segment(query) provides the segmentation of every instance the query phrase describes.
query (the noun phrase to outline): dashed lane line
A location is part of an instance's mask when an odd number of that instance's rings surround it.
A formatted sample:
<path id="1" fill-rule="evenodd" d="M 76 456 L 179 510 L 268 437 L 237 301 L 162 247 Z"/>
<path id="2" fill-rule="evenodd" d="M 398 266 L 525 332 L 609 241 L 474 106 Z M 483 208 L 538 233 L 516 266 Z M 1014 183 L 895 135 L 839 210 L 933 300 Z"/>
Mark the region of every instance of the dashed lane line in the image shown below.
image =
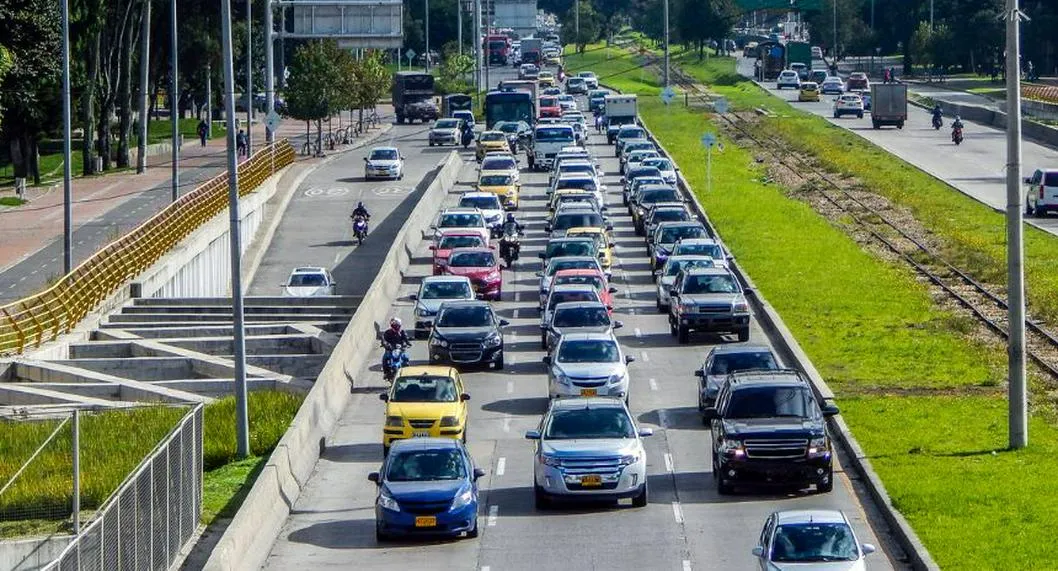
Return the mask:
<path id="1" fill-rule="evenodd" d="M 680 503 L 677 501 L 672 501 L 672 509 L 675 521 L 679 524 L 682 524 L 684 521 L 682 509 Z"/>
<path id="2" fill-rule="evenodd" d="M 655 378 L 649 378 L 648 382 L 651 390 L 653 391 L 657 391 L 658 390 L 658 386 Z"/>
<path id="3" fill-rule="evenodd" d="M 496 525 L 498 518 L 498 505 L 492 505 L 488 507 L 487 526 L 489 527 L 493 527 Z"/>
<path id="4" fill-rule="evenodd" d="M 504 475 L 505 471 L 505 467 L 506 461 L 505 457 L 500 457 L 497 462 L 496 471 L 496 476 L 500 476 Z"/>

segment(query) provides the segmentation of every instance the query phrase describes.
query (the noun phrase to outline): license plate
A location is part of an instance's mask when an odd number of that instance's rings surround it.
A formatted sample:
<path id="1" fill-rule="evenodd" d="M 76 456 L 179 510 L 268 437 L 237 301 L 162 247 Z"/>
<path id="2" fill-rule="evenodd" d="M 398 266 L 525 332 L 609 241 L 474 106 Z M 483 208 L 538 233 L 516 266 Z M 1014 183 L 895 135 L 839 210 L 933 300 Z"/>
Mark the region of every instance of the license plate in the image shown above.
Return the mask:
<path id="1" fill-rule="evenodd" d="M 582 397 L 583 396 L 587 397 L 596 396 L 597 394 L 597 389 L 581 389 L 580 393 Z"/>
<path id="2" fill-rule="evenodd" d="M 427 431 L 413 431 L 413 437 L 429 437 L 431 432 Z"/>
<path id="3" fill-rule="evenodd" d="M 417 516 L 415 519 L 415 526 L 420 528 L 425 527 L 435 527 L 437 524 L 437 518 L 434 516 Z"/>
<path id="4" fill-rule="evenodd" d="M 602 482 L 602 477 L 599 475 L 590 474 L 581 476 L 580 480 L 581 486 L 601 486 Z"/>

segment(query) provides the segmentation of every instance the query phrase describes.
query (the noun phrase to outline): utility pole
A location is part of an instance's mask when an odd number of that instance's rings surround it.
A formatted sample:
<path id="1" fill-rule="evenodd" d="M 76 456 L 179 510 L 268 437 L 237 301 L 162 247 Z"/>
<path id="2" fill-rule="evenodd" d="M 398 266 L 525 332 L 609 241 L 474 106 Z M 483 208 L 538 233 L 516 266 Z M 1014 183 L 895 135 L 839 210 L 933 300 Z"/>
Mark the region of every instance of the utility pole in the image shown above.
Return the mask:
<path id="1" fill-rule="evenodd" d="M 233 347 L 235 372 L 236 432 L 237 457 L 247 457 L 250 451 L 248 421 L 243 298 L 241 283 L 241 251 L 238 179 L 236 149 L 234 64 L 231 29 L 231 0 L 221 0 L 222 40 L 224 79 L 225 118 L 227 127 L 228 183 L 229 195 L 229 240 L 230 244 L 233 321 Z"/>
<path id="2" fill-rule="evenodd" d="M 430 70 L 430 61 L 429 26 L 429 0 L 425 0 L 425 53 L 424 55 L 425 59 L 425 69 L 428 74 Z"/>
<path id="3" fill-rule="evenodd" d="M 463 0 L 458 0 L 457 7 L 457 33 L 458 55 L 463 55 Z"/>
<path id="4" fill-rule="evenodd" d="M 268 117 L 274 112 L 275 106 L 274 75 L 275 77 L 274 60 L 274 28 L 273 17 L 271 0 L 265 0 L 265 14 L 264 12 L 266 71 L 265 79 L 266 99 L 266 111 Z M 274 143 L 275 139 L 275 133 L 270 129 L 266 127 L 266 142 L 270 145 Z"/>
<path id="5" fill-rule="evenodd" d="M 475 63 L 475 80 L 476 90 L 479 94 L 482 90 L 483 73 L 482 66 L 482 45 L 481 26 L 482 22 L 481 5 L 482 0 L 474 0 L 474 35 L 473 39 L 474 43 Z"/>
<path id="6" fill-rule="evenodd" d="M 73 270 L 72 259 L 72 193 L 71 110 L 70 63 L 69 14 L 68 0 L 61 0 L 62 50 L 62 78 L 63 152 L 64 156 L 63 167 L 64 189 L 64 274 L 68 274 Z"/>
<path id="7" fill-rule="evenodd" d="M 206 95 L 207 103 L 206 118 L 207 126 L 207 138 L 212 138 L 212 105 L 213 101 L 212 94 L 212 81 L 211 64 L 207 63 L 207 70 L 206 85 L 207 97 Z"/>
<path id="8" fill-rule="evenodd" d="M 668 87 L 670 83 L 670 59 L 669 36 L 669 0 L 664 0 L 663 8 L 664 28 L 664 86 Z"/>
<path id="9" fill-rule="evenodd" d="M 247 76 L 246 81 L 247 112 L 246 125 L 246 153 L 247 157 L 252 156 L 252 124 L 254 103 L 252 73 L 252 0 L 246 0 L 246 7 L 247 11 L 246 18 L 247 35 L 246 64 L 246 72 Z"/>
<path id="10" fill-rule="evenodd" d="M 574 0 L 575 31 L 574 47 L 576 48 L 579 44 L 580 37 L 579 32 L 579 0 Z"/>
<path id="11" fill-rule="evenodd" d="M 148 106 L 150 35 L 151 0 L 145 0 L 143 4 L 143 11 L 141 15 L 141 29 L 140 34 L 141 38 L 140 87 L 140 93 L 137 167 L 136 172 L 141 175 L 146 169 L 147 121 Z"/>
<path id="12" fill-rule="evenodd" d="M 1021 145 L 1020 42 L 1020 21 L 1023 16 L 1019 9 L 1018 0 L 1006 0 L 1006 42 L 1007 58 L 1006 62 L 1007 112 L 1007 164 L 1006 183 L 1007 197 L 1008 321 L 1009 328 L 1008 343 L 1008 365 L 1009 448 L 1014 449 L 1025 448 L 1028 443 L 1026 370 L 1025 353 L 1025 324 L 1023 224 L 1022 215 Z"/>
<path id="13" fill-rule="evenodd" d="M 832 23 L 833 27 L 833 53 L 832 57 L 834 70 L 836 75 L 837 66 L 838 48 L 837 39 L 838 39 L 837 16 L 837 0 L 832 0 L 832 11 L 833 19 Z"/>
<path id="14" fill-rule="evenodd" d="M 172 164 L 171 185 L 171 200 L 175 202 L 179 195 L 179 159 L 180 155 L 179 102 L 180 96 L 178 78 L 178 52 L 177 19 L 177 0 L 171 0 L 170 28 L 171 38 L 171 75 L 170 98 L 170 110 L 172 145 L 171 160 Z"/>
<path id="15" fill-rule="evenodd" d="M 934 28 L 934 0 L 930 0 L 930 21 L 929 28 L 931 34 Z"/>

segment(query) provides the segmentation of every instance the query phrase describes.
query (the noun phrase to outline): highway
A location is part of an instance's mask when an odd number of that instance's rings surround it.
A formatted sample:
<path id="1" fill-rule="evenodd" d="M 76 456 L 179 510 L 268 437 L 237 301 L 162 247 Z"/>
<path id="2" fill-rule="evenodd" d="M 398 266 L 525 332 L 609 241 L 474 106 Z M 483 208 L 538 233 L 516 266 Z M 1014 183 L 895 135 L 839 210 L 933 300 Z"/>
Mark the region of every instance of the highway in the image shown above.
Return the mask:
<path id="1" fill-rule="evenodd" d="M 538 513 L 532 505 L 532 447 L 522 434 L 536 427 L 547 405 L 546 376 L 538 339 L 537 254 L 545 243 L 543 229 L 546 174 L 523 171 L 521 221 L 528 226 L 521 260 L 504 273 L 504 299 L 495 305 L 500 316 L 512 322 L 505 330 L 506 367 L 503 371 L 475 370 L 463 375 L 472 399 L 467 444 L 477 464 L 488 472 L 481 482 L 480 539 L 376 544 L 374 514 L 376 487 L 366 478 L 382 461 L 381 433 L 384 410 L 378 396 L 385 388 L 378 367 L 380 349 L 371 360 L 369 386 L 358 386 L 309 482 L 303 489 L 264 567 L 271 569 L 478 569 L 490 571 L 556 569 L 753 569 L 751 551 L 766 515 L 778 509 L 825 507 L 843 509 L 853 522 L 862 541 L 876 544 L 883 550 L 867 558 L 869 570 L 901 569 L 884 536 L 879 538 L 847 475 L 836 465 L 837 483 L 830 494 L 746 494 L 718 497 L 712 480 L 708 434 L 696 411 L 696 380 L 692 373 L 714 343 L 732 343 L 731 339 L 694 338 L 691 345 L 676 345 L 664 316 L 655 312 L 654 289 L 642 239 L 634 235 L 626 210 L 621 207 L 616 159 L 604 140 L 594 135 L 588 147 L 602 160 L 617 245 L 613 284 L 618 288 L 615 313 L 625 326 L 617 331 L 626 351 L 638 359 L 631 366 L 630 408 L 641 425 L 655 428 L 655 435 L 646 439 L 651 500 L 646 508 L 573 506 Z M 412 305 L 407 298 L 430 269 L 426 241 L 420 243 L 392 311 L 411 323 Z M 477 169 L 472 159 L 463 167 L 456 190 L 469 190 Z M 293 224 L 324 226 L 317 219 L 299 219 L 293 205 L 286 217 Z M 411 352 L 413 362 L 426 362 L 425 341 L 417 342 Z M 418 139 L 401 143 L 408 155 L 425 143 Z M 767 342 L 755 321 L 751 330 L 751 342 Z M 317 259 L 324 254 L 303 252 L 305 260 Z"/>
<path id="2" fill-rule="evenodd" d="M 767 90 L 796 107 L 823 117 L 832 123 L 854 132 L 888 152 L 955 187 L 962 192 L 992 207 L 1006 210 L 1005 170 L 1006 160 L 1006 131 L 966 121 L 964 142 L 956 147 L 950 139 L 952 117 L 945 117 L 945 126 L 938 130 L 933 129 L 929 111 L 909 104 L 909 119 L 904 128 L 886 127 L 876 130 L 872 128 L 869 112 L 862 120 L 850 115 L 835 120 L 832 115 L 832 95 L 823 96 L 820 102 L 797 102 L 797 91 L 791 89 L 777 90 L 771 82 Z M 1028 176 L 1036 168 L 1058 166 L 1058 151 L 1028 140 L 1023 140 L 1022 155 L 1022 176 Z M 1026 218 L 1026 222 L 1058 235 L 1058 217 L 1051 216 L 1047 218 Z M 753 72 L 753 59 L 738 58 L 738 72 L 750 78 Z"/>

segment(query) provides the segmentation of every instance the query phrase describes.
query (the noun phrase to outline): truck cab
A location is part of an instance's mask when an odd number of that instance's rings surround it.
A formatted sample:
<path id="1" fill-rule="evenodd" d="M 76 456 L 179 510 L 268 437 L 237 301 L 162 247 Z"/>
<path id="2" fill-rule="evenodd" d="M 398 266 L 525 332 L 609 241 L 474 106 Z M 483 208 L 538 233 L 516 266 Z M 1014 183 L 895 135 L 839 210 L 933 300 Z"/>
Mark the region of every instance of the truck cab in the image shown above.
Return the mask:
<path id="1" fill-rule="evenodd" d="M 434 100 L 434 77 L 428 73 L 409 71 L 401 71 L 394 74 L 392 85 L 392 101 L 398 125 L 403 124 L 405 120 L 411 121 L 418 120 L 424 122 L 436 120 L 439 116 L 439 112 Z"/>
<path id="2" fill-rule="evenodd" d="M 534 130 L 532 144 L 527 150 L 529 169 L 550 169 L 556 155 L 564 148 L 575 144 L 575 134 L 571 125 L 560 123 L 538 124 Z"/>

